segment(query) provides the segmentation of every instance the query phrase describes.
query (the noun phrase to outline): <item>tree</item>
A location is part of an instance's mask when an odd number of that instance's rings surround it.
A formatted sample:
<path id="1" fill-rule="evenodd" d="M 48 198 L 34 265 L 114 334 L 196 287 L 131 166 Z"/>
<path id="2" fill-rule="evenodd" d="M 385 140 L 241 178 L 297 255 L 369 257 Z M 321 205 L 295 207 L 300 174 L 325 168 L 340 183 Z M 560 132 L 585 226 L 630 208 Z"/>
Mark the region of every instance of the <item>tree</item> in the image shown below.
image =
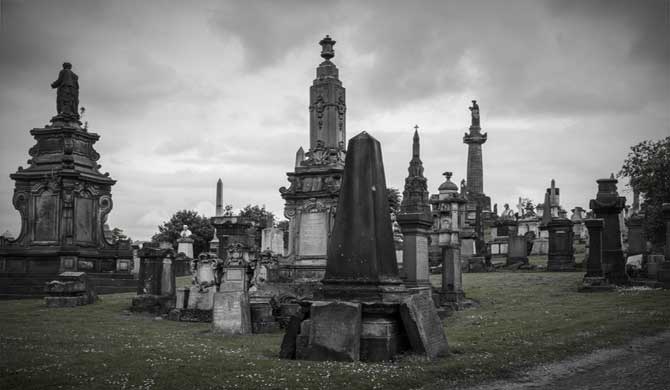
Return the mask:
<path id="1" fill-rule="evenodd" d="M 629 178 L 629 185 L 634 191 L 638 191 L 642 200 L 641 211 L 646 215 L 643 225 L 648 240 L 657 245 L 662 245 L 664 241 L 665 229 L 662 217 L 662 203 L 670 201 L 670 137 L 656 141 L 647 140 L 633 146 L 617 176 Z"/>
<path id="2" fill-rule="evenodd" d="M 390 211 L 391 213 L 395 213 L 396 215 L 399 211 L 401 202 L 401 195 L 398 189 L 396 188 L 391 187 L 387 187 L 387 197 L 389 205 Z"/>
<path id="3" fill-rule="evenodd" d="M 267 210 L 266 209 L 264 204 L 261 208 L 257 205 L 251 206 L 250 204 L 243 208 L 240 212 L 240 217 L 247 218 L 255 222 L 262 227 L 273 227 L 275 218 L 273 213 Z"/>
<path id="4" fill-rule="evenodd" d="M 201 216 L 194 210 L 182 210 L 175 213 L 169 220 L 158 226 L 159 232 L 152 237 L 152 242 L 170 242 L 176 249 L 176 243 L 179 238 L 184 225 L 187 225 L 192 234 L 191 238 L 194 240 L 194 256 L 197 257 L 200 253 L 208 251 L 209 247 L 209 241 L 213 240 L 214 232 L 214 228 L 207 217 Z"/>
<path id="5" fill-rule="evenodd" d="M 117 227 L 116 227 L 112 229 L 112 241 L 115 242 L 119 241 L 120 240 L 127 240 L 128 238 L 124 233 L 123 229 L 121 229 Z"/>

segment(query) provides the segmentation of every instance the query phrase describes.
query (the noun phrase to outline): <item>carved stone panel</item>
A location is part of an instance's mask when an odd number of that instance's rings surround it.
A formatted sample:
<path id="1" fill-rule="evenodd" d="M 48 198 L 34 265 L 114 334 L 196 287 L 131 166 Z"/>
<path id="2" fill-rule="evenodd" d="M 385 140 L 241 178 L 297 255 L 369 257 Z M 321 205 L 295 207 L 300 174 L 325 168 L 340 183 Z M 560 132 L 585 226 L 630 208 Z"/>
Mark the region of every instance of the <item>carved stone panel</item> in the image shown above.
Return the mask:
<path id="1" fill-rule="evenodd" d="M 299 256 L 325 256 L 327 248 L 328 228 L 328 220 L 326 212 L 302 212 L 300 220 Z"/>
<path id="2" fill-rule="evenodd" d="M 34 241 L 58 241 L 58 196 L 47 191 L 35 197 L 35 232 Z"/>
<path id="3" fill-rule="evenodd" d="M 92 242 L 94 237 L 93 227 L 95 226 L 94 220 L 94 200 L 89 198 L 75 198 L 75 211 L 74 215 L 75 225 L 75 240 L 78 241 Z"/>

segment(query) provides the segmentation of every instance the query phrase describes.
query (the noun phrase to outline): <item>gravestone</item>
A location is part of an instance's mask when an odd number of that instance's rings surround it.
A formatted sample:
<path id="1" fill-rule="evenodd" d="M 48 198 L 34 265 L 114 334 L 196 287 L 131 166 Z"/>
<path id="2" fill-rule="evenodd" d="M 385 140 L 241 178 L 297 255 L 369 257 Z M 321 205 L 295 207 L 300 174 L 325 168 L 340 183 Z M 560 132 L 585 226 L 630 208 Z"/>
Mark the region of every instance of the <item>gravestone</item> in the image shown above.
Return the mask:
<path id="1" fill-rule="evenodd" d="M 513 235 L 508 238 L 508 252 L 507 265 L 518 263 L 528 264 L 528 259 L 527 255 L 528 251 L 527 245 L 527 241 L 526 237 Z"/>
<path id="2" fill-rule="evenodd" d="M 603 255 L 602 258 L 603 276 L 607 278 L 611 283 L 623 283 L 628 280 L 625 270 L 625 261 L 622 249 L 622 242 L 620 224 L 620 215 L 625 206 L 625 197 L 620 197 L 617 191 L 617 181 L 613 175 L 608 179 L 601 179 L 597 180 L 598 186 L 598 191 L 595 199 L 590 200 L 590 207 L 593 211 L 596 217 L 604 220 L 604 224 L 602 236 Z"/>
<path id="3" fill-rule="evenodd" d="M 358 361 L 360 356 L 360 347 L 362 312 L 360 303 L 333 301 L 316 301 L 311 303 L 310 312 L 309 342 L 304 359 L 313 360 Z"/>
<path id="4" fill-rule="evenodd" d="M 72 307 L 95 303 L 97 296 L 89 279 L 85 272 L 75 272 L 67 271 L 60 274 L 57 280 L 46 283 L 45 290 L 46 295 L 45 302 L 47 307 Z"/>
<path id="5" fill-rule="evenodd" d="M 549 245 L 547 259 L 547 271 L 574 271 L 576 267 L 574 256 L 573 227 L 572 221 L 566 218 L 557 217 L 551 219 L 544 227 L 549 233 Z"/>
<path id="6" fill-rule="evenodd" d="M 401 305 L 400 312 L 403 324 L 406 330 L 409 341 L 415 353 L 423 354 L 431 359 L 447 355 L 448 353 L 448 344 L 442 321 L 439 316 L 431 298 L 424 295 L 417 294 L 409 297 L 404 300 Z"/>
<path id="7" fill-rule="evenodd" d="M 212 310 L 214 303 L 214 296 L 216 293 L 216 287 L 211 287 L 202 289 L 197 286 L 191 286 L 188 296 L 188 309 L 208 310 Z"/>
<path id="8" fill-rule="evenodd" d="M 213 304 L 212 323 L 214 331 L 229 335 L 238 334 L 251 334 L 251 318 L 248 293 L 245 291 L 224 291 L 213 294 Z"/>

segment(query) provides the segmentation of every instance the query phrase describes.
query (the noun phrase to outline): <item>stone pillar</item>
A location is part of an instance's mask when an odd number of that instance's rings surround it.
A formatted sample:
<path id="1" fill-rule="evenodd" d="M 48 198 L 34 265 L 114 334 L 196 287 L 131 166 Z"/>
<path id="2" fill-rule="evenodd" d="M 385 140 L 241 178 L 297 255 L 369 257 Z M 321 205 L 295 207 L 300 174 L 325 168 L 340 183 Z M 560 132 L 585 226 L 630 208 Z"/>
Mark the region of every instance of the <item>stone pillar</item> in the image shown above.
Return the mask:
<path id="1" fill-rule="evenodd" d="M 608 179 L 601 179 L 597 180 L 598 186 L 598 191 L 595 199 L 590 200 L 590 207 L 597 218 L 604 220 L 603 237 L 603 275 L 612 283 L 622 283 L 628 280 L 625 270 L 625 261 L 621 245 L 620 216 L 621 212 L 625 206 L 625 198 L 618 195 L 617 189 L 616 185 L 618 181 L 613 176 Z"/>
<path id="2" fill-rule="evenodd" d="M 646 242 L 643 227 L 644 218 L 644 214 L 634 213 L 636 214 L 631 215 L 626 223 L 628 230 L 628 248 L 627 255 L 630 256 L 635 255 L 642 254 L 646 252 Z"/>
<path id="3" fill-rule="evenodd" d="M 549 247 L 547 267 L 547 271 L 573 271 L 576 269 L 574 255 L 572 221 L 566 218 L 553 218 L 545 227 L 549 233 Z"/>
<path id="4" fill-rule="evenodd" d="M 442 289 L 441 293 L 447 303 L 449 302 L 457 304 L 463 300 L 464 296 L 462 280 L 462 275 L 460 253 L 460 245 L 456 242 L 442 247 L 443 255 Z"/>
<path id="5" fill-rule="evenodd" d="M 475 194 L 483 194 L 483 173 L 482 150 L 481 145 L 485 143 L 487 139 L 487 133 L 481 134 L 479 111 L 479 107 L 474 99 L 470 108 L 472 122 L 469 129 L 471 133 L 466 133 L 462 141 L 468 145 L 467 176 L 467 184 L 469 192 Z"/>
<path id="6" fill-rule="evenodd" d="M 404 234 L 403 251 L 403 267 L 405 279 L 405 283 L 408 288 L 419 287 L 430 287 L 430 281 L 428 251 L 428 230 L 433 225 L 430 216 L 423 214 L 398 214 L 398 221 Z"/>
<path id="7" fill-rule="evenodd" d="M 588 256 L 586 260 L 586 277 L 602 277 L 602 235 L 604 223 L 604 219 L 586 219 L 584 222 L 588 230 L 589 238 L 589 249 Z"/>

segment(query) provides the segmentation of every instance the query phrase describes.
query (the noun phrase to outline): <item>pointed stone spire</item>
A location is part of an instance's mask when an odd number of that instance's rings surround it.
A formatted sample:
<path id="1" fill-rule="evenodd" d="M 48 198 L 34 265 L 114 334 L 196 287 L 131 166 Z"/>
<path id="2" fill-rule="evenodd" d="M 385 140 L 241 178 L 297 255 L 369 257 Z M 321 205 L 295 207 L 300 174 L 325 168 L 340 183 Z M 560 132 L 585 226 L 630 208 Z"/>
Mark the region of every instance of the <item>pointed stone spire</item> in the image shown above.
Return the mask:
<path id="1" fill-rule="evenodd" d="M 379 300 L 394 300 L 398 294 L 407 292 L 399 278 L 394 246 L 392 227 L 386 191 L 385 176 L 380 143 L 365 131 L 349 141 L 343 178 L 333 229 L 328 245 L 328 257 L 323 291 L 327 298 L 362 300 L 370 299 Z"/>
<path id="2" fill-rule="evenodd" d="M 343 148 L 346 140 L 346 131 L 345 116 L 346 110 L 345 91 L 339 78 L 339 71 L 331 60 L 335 55 L 333 46 L 337 43 L 327 35 L 318 43 L 322 46 L 321 57 L 325 59 L 317 68 L 316 77 L 310 89 L 310 150 L 317 148 L 318 141 L 322 142 L 324 148 Z"/>
<path id="3" fill-rule="evenodd" d="M 222 196 L 222 180 L 220 177 L 217 182 L 216 191 L 216 210 L 215 212 L 216 216 L 222 216 L 224 213 L 223 203 Z"/>
<path id="4" fill-rule="evenodd" d="M 409 164 L 408 171 L 408 175 L 405 181 L 405 185 L 400 209 L 400 213 L 430 213 L 429 197 L 429 193 L 427 189 L 427 180 L 423 174 L 424 169 L 420 157 L 420 140 L 418 132 L 418 126 L 414 126 L 415 131 L 413 137 L 412 158 Z"/>
<path id="5" fill-rule="evenodd" d="M 301 145 L 299 148 L 296 153 L 295 166 L 296 168 L 300 166 L 301 166 L 302 162 L 305 158 L 305 154 L 304 150 Z"/>

